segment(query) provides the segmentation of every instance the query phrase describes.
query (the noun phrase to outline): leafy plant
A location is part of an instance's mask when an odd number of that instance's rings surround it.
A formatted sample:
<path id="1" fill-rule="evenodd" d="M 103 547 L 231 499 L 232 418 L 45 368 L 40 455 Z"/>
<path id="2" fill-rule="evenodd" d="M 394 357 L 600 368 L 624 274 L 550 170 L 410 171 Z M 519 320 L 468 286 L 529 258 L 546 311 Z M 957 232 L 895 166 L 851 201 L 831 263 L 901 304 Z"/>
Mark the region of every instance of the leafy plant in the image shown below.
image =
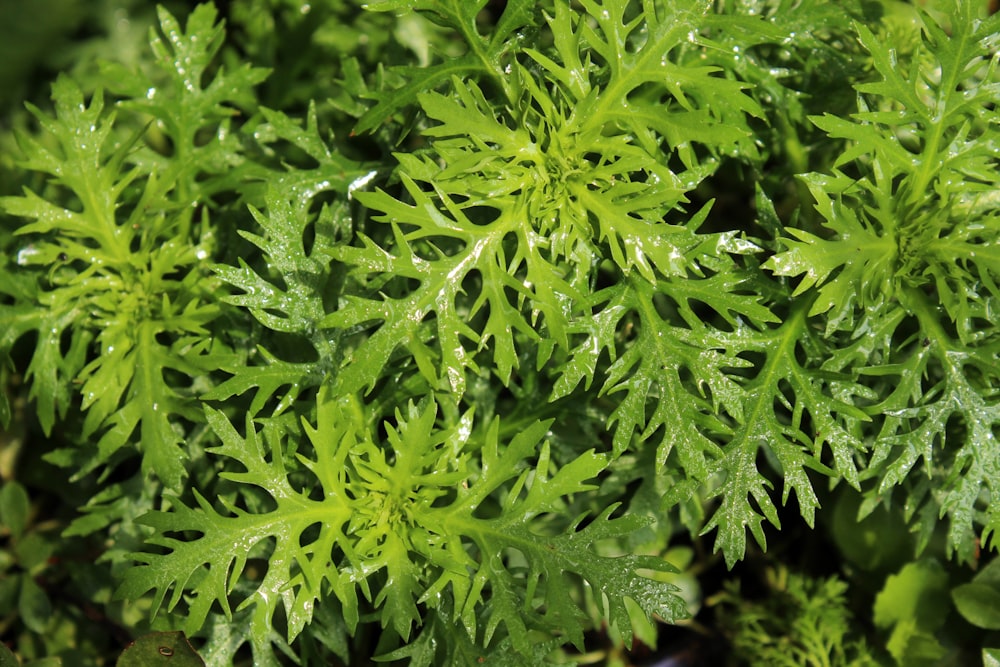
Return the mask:
<path id="1" fill-rule="evenodd" d="M 731 638 L 735 652 L 749 664 L 794 665 L 883 665 L 872 650 L 862 641 L 851 641 L 851 616 L 845 605 L 846 582 L 836 578 L 814 579 L 795 574 L 771 572 L 772 590 L 768 599 L 759 602 L 745 599 L 736 586 L 730 586 L 714 603 L 723 605 L 722 624 Z"/>
<path id="2" fill-rule="evenodd" d="M 943 0 L 926 11 L 889 2 L 584 0 L 510 1 L 378 0 L 368 4 L 242 0 L 228 6 L 228 26 L 208 3 L 180 16 L 160 7 L 146 57 L 96 65 L 52 84 L 53 113 L 28 103 L 31 119 L 15 115 L 22 192 L 0 199 L 9 226 L 0 236 L 0 358 L 6 361 L 0 417 L 29 477 L 4 487 L 0 500 L 12 550 L 21 548 L 32 492 L 52 493 L 81 512 L 57 519 L 65 537 L 98 545 L 109 585 L 95 592 L 116 628 L 195 647 L 208 664 L 358 664 L 366 658 L 413 665 L 556 664 L 588 659 L 602 636 L 627 648 L 657 641 L 654 624 L 682 623 L 697 604 L 673 585 L 714 570 L 706 535 L 728 569 L 792 533 L 796 514 L 811 528 L 837 485 L 859 495 L 856 517 L 898 517 L 915 533 L 917 550 L 952 559 L 954 568 L 992 558 L 999 511 L 993 488 L 1000 459 L 1000 339 L 994 326 L 1000 269 L 997 182 L 1000 20 L 970 0 Z M 877 654 L 853 633 L 845 590 L 855 564 L 883 562 L 844 536 L 842 511 L 833 525 L 846 580 L 782 575 L 774 608 L 741 602 L 734 584 L 725 589 L 729 611 L 705 607 L 741 651 L 752 645 L 791 664 L 874 664 Z M 907 627 L 926 643 L 920 659 L 945 659 L 921 607 L 892 605 L 892 578 L 875 603 L 873 625 L 885 629 L 888 654 L 903 662 Z M 992 622 L 979 603 L 991 579 L 953 589 L 978 652 Z M 31 604 L 9 611 L 36 634 L 49 627 Z M 38 472 L 54 464 L 71 486 L 56 490 Z M 699 554 L 700 563 L 670 563 L 677 553 Z M 772 619 L 794 618 L 786 637 Z"/>

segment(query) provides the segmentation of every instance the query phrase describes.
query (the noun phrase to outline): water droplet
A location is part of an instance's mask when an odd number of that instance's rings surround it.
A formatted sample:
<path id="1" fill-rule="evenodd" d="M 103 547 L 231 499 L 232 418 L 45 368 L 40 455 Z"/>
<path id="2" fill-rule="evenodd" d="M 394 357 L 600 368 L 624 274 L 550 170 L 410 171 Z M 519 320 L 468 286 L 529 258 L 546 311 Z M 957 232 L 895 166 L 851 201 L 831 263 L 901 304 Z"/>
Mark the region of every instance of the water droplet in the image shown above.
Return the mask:
<path id="1" fill-rule="evenodd" d="M 130 27 L 130 22 L 126 11 L 119 9 L 114 12 L 116 30 L 120 33 L 126 33 Z"/>
<path id="2" fill-rule="evenodd" d="M 357 178 L 353 181 L 351 183 L 348 188 L 348 200 L 352 200 L 354 191 L 365 186 L 377 175 L 377 171 L 373 170 L 366 174 Z"/>
<path id="3" fill-rule="evenodd" d="M 23 266 L 32 263 L 31 258 L 39 254 L 40 251 L 32 245 L 28 245 L 18 251 L 16 261 L 18 265 Z"/>

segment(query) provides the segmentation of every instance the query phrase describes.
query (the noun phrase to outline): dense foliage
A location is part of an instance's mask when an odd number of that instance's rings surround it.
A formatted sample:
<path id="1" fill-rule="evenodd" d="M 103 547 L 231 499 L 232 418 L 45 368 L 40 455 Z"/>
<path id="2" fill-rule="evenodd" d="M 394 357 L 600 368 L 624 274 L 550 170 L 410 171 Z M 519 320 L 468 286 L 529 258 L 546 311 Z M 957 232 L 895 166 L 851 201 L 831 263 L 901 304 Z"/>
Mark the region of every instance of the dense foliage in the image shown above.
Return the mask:
<path id="1" fill-rule="evenodd" d="M 0 631 L 21 659 L 103 660 L 148 631 L 195 662 L 273 664 L 636 664 L 648 650 L 698 652 L 698 642 L 678 649 L 674 624 L 729 642 L 732 664 L 911 665 L 998 663 L 1000 575 L 994 575 L 1000 480 L 1000 114 L 1000 19 L 979 1 L 641 0 L 375 0 L 362 7 L 346 1 L 236 0 L 224 6 L 165 7 L 49 0 L 35 11 L 74 12 L 91 27 L 80 34 L 53 18 L 20 62 L 0 74 L 27 104 L 3 108 L 0 212 L 0 423 L 3 427 Z M 50 103 L 29 82 L 68 69 L 52 78 Z M 71 43 L 72 66 L 47 52 Z"/>

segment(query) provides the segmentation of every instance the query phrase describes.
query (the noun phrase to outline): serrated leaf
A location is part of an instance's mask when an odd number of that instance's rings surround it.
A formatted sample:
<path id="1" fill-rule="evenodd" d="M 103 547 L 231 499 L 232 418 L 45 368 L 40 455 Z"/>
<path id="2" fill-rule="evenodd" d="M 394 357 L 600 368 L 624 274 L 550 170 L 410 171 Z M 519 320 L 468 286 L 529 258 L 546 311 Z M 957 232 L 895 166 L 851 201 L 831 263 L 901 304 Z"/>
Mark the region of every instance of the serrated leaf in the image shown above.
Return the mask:
<path id="1" fill-rule="evenodd" d="M 271 182 L 273 190 L 281 193 L 290 202 L 299 219 L 292 221 L 277 213 L 273 222 L 257 219 L 269 234 L 295 224 L 304 225 L 310 217 L 309 206 L 311 199 L 325 192 L 332 191 L 350 197 L 352 189 L 359 179 L 375 174 L 372 169 L 348 158 L 331 146 L 334 136 L 332 132 L 325 135 L 321 132 L 315 103 L 310 103 L 303 128 L 299 122 L 280 111 L 262 108 L 261 112 L 268 122 L 254 132 L 260 138 L 281 139 L 292 143 L 315 161 L 315 167 L 308 169 L 300 167 L 288 168 L 284 173 L 276 174 Z M 294 246 L 295 237 L 284 234 L 273 240 L 274 244 L 261 250 L 274 251 L 276 245 L 289 245 L 296 260 L 306 255 L 301 245 L 301 229 L 299 229 L 298 247 Z M 313 246 L 313 254 L 322 252 L 324 244 L 333 241 L 324 234 L 317 234 L 318 247 Z M 323 221 L 322 226 L 334 226 L 330 231 L 336 231 L 337 220 L 331 222 Z M 269 194 L 268 207 L 275 203 L 277 198 Z M 272 259 L 277 262 L 285 258 L 276 253 Z M 343 215 L 338 210 L 334 216 Z M 287 210 L 287 202 L 281 202 Z"/>
<path id="2" fill-rule="evenodd" d="M 333 372 L 343 353 L 343 332 L 325 324 L 329 302 L 333 302 L 344 279 L 335 275 L 329 264 L 329 257 L 337 246 L 337 237 L 348 218 L 346 206 L 325 207 L 317 218 L 308 212 L 313 198 L 328 190 L 337 189 L 348 195 L 347 161 L 330 158 L 325 145 L 309 132 L 304 132 L 286 118 L 281 120 L 271 115 L 279 133 L 288 135 L 317 153 L 321 165 L 315 174 L 296 171 L 267 192 L 265 211 L 250 209 L 262 233 L 240 231 L 241 235 L 260 249 L 269 263 L 270 271 L 261 273 L 240 258 L 238 267 L 215 265 L 214 272 L 239 292 L 225 298 L 228 303 L 247 309 L 254 318 L 269 330 L 297 335 L 305 348 L 311 348 L 314 360 L 291 362 L 283 360 L 262 346 L 256 348 L 264 365 L 248 365 L 240 361 L 225 368 L 234 375 L 205 397 L 218 401 L 257 388 L 250 410 L 256 415 L 282 387 L 288 385 L 288 390 L 278 403 L 278 413 L 290 405 L 301 391 L 319 385 Z M 314 229 L 316 238 L 308 249 L 306 245 L 307 228 Z M 337 170 L 341 175 L 339 181 L 330 179 L 327 169 Z M 314 118 L 308 129 L 315 131 Z"/>
<path id="3" fill-rule="evenodd" d="M 223 443 L 211 453 L 238 461 L 246 471 L 222 473 L 226 480 L 261 487 L 277 503 L 274 511 L 251 513 L 224 501 L 222 513 L 196 492 L 196 508 L 174 501 L 171 511 L 148 513 L 141 521 L 157 530 L 149 542 L 164 552 L 133 554 L 139 565 L 127 571 L 117 595 L 132 598 L 154 590 L 153 610 L 174 608 L 187 599 L 187 632 L 199 628 L 216 602 L 228 616 L 234 596 L 239 609 L 252 608 L 251 633 L 256 650 L 266 650 L 272 617 L 280 603 L 289 619 L 289 642 L 307 625 L 327 586 L 341 604 L 350 629 L 359 621 L 357 589 L 381 611 L 383 624 L 405 639 L 420 620 L 418 606 L 451 589 L 456 617 L 475 639 L 477 615 L 489 604 L 485 630 L 487 643 L 502 622 L 517 649 L 528 652 L 527 628 L 538 626 L 558 633 L 569 627 L 568 638 L 579 644 L 583 639 L 565 623 L 581 615 L 564 582 L 564 573 L 575 573 L 608 598 L 608 617 L 629 635 L 624 596 L 635 600 L 646 613 L 672 618 L 684 614 L 684 606 L 667 585 L 646 578 L 640 571 L 672 569 L 662 560 L 651 557 L 602 558 L 593 554 L 591 545 L 638 529 L 638 518 L 609 519 L 612 507 L 581 529 L 578 520 L 563 534 L 541 539 L 532 526 L 564 508 L 566 498 L 595 488 L 587 482 L 607 466 L 607 458 L 590 452 L 551 472 L 548 446 L 542 446 L 537 472 L 529 484 L 522 473 L 549 424 L 535 423 L 500 448 L 496 421 L 489 430 L 479 470 L 469 467 L 468 428 L 442 432 L 435 429 L 436 405 L 421 409 L 412 405 L 387 427 L 391 458 L 366 436 L 355 399 L 335 399 L 322 390 L 317 425 L 303 424 L 315 457 L 300 455 L 299 459 L 323 488 L 322 499 L 315 499 L 291 486 L 279 436 L 267 426 L 259 434 L 248 417 L 244 439 L 221 413 L 208 409 L 208 419 Z M 244 579 L 248 553 L 256 544 L 271 541 L 268 573 L 243 596 L 232 595 L 237 583 Z M 479 507 L 512 483 L 497 518 L 477 518 Z M 529 572 L 505 564 L 499 555 L 511 548 L 528 558 Z M 452 504 L 436 507 L 434 502 L 461 481 Z M 172 537 L 190 529 L 201 535 L 188 541 Z M 476 543 L 479 556 L 475 560 L 464 545 Z M 376 589 L 374 575 L 382 570 L 385 575 Z M 302 537 L 309 527 L 318 527 L 318 533 Z M 476 573 L 471 581 L 463 581 L 469 568 Z"/>
<path id="4" fill-rule="evenodd" d="M 963 349 L 940 327 L 935 309 L 925 298 L 912 295 L 911 306 L 916 312 L 926 335 L 914 352 L 900 354 L 900 367 L 892 373 L 899 373 L 901 380 L 880 407 L 893 418 L 876 443 L 876 455 L 890 460 L 882 472 L 881 490 L 901 483 L 919 460 L 932 471 L 947 461 L 938 477 L 938 487 L 933 504 L 940 508 L 940 516 L 949 518 L 949 549 L 955 549 L 963 560 L 972 560 L 975 547 L 975 529 L 981 489 L 990 487 L 1000 460 L 994 433 L 1000 421 L 1000 404 L 964 371 L 970 364 L 977 365 L 985 378 L 996 378 L 1000 372 L 997 340 L 988 338 L 984 345 Z M 997 524 L 997 507 L 991 502 L 985 518 L 987 536 Z M 949 433 L 949 423 L 959 416 L 965 424 L 964 434 Z M 932 371 L 931 364 L 940 364 L 940 371 Z"/>
<path id="5" fill-rule="evenodd" d="M 759 543 L 764 544 L 756 513 L 746 505 L 747 493 L 754 497 L 765 515 L 776 525 L 777 516 L 764 494 L 764 479 L 756 479 L 750 470 L 757 448 L 763 448 L 774 456 L 784 480 L 782 503 L 787 502 L 791 491 L 795 492 L 802 517 L 811 525 L 819 503 L 805 470 L 809 469 L 829 474 L 833 473 L 819 458 L 824 442 L 832 449 L 837 475 L 858 486 L 857 454 L 865 451 L 865 445 L 856 435 L 856 427 L 869 417 L 849 401 L 865 392 L 842 376 L 843 385 L 834 393 L 831 376 L 822 370 L 799 364 L 794 347 L 808 340 L 804 310 L 801 306 L 776 329 L 763 336 L 758 349 L 768 355 L 753 379 L 743 385 L 748 399 L 744 406 L 742 423 L 736 427 L 727 448 L 737 452 L 740 458 L 728 459 L 727 476 L 720 490 L 711 495 L 722 494 L 725 504 L 731 500 L 741 505 L 742 520 L 748 521 Z M 742 534 L 731 532 L 725 542 L 720 534 L 717 544 L 724 549 L 730 567 L 743 553 Z M 709 522 L 709 526 L 727 521 L 726 512 L 719 511 Z M 814 433 L 805 433 L 802 429 L 807 414 Z"/>
<path id="6" fill-rule="evenodd" d="M 162 330 L 155 322 L 144 322 L 127 338 L 121 339 L 110 345 L 106 355 L 82 371 L 85 407 L 91 407 L 84 427 L 87 434 L 98 433 L 97 451 L 91 463 L 84 472 L 109 459 L 116 451 L 130 443 L 137 443 L 143 455 L 143 471 L 158 477 L 168 488 L 179 489 L 186 474 L 183 451 L 178 448 L 183 441 L 172 423 L 178 416 L 197 421 L 200 415 L 188 399 L 170 387 L 163 374 L 175 370 L 195 376 L 209 363 L 196 347 L 186 354 L 189 341 L 180 341 L 169 349 L 161 345 L 156 338 Z"/>
<path id="7" fill-rule="evenodd" d="M 354 129 L 356 133 L 370 132 L 398 112 L 415 104 L 421 94 L 438 88 L 447 81 L 457 78 L 467 80 L 479 76 L 492 77 L 497 84 L 506 85 L 506 75 L 501 59 L 511 49 L 508 37 L 531 23 L 536 15 L 531 11 L 533 4 L 527 0 L 517 0 L 506 3 L 492 34 L 487 37 L 480 34 L 476 17 L 487 2 L 483 0 L 471 2 L 459 0 L 375 0 L 367 4 L 368 8 L 378 11 L 419 11 L 435 22 L 449 27 L 456 31 L 466 43 L 467 50 L 465 54 L 420 68 L 403 66 L 392 68 L 392 73 L 405 82 L 392 90 L 374 93 L 377 103 L 360 118 Z"/>
<path id="8" fill-rule="evenodd" d="M 45 173 L 47 189 L 1 200 L 6 212 L 29 219 L 16 233 L 30 237 L 29 251 L 18 258 L 36 280 L 31 303 L 18 304 L 10 314 L 14 324 L 0 341 L 2 354 L 31 328 L 40 332 L 27 370 L 42 426 L 48 433 L 80 392 L 79 405 L 86 413 L 81 436 L 98 442 L 96 455 L 78 458 L 80 475 L 123 458 L 114 454 L 132 444 L 142 451 L 144 472 L 156 471 L 167 485 L 179 491 L 184 473 L 181 420 L 198 421 L 200 413 L 190 400 L 215 362 L 208 326 L 220 314 L 214 284 L 202 269 L 202 262 L 214 248 L 205 205 L 216 186 L 207 175 L 222 173 L 239 162 L 239 149 L 222 129 L 210 140 L 198 134 L 210 123 L 233 115 L 225 104 L 246 98 L 263 73 L 247 67 L 228 79 L 219 71 L 210 83 L 203 80 L 225 35 L 210 4 L 195 9 L 184 32 L 165 9 L 159 15 L 163 36 L 154 33 L 152 46 L 161 67 L 158 73 L 125 76 L 121 80 L 124 92 L 137 95 L 108 112 L 100 88 L 87 100 L 78 84 L 63 76 L 53 85 L 54 118 L 32 107 L 45 136 L 22 138 L 23 167 Z M 169 160 L 152 147 L 158 139 L 147 134 L 148 117 L 137 120 L 135 111 L 141 108 L 160 120 L 179 159 Z M 173 81 L 174 88 L 167 94 L 159 75 Z"/>
<path id="9" fill-rule="evenodd" d="M 993 245 L 1000 230 L 991 215 L 973 231 L 954 205 L 961 189 L 994 190 L 996 147 L 995 126 L 980 121 L 998 99 L 997 64 L 985 46 L 998 28 L 996 16 L 987 21 L 976 20 L 972 2 L 955 2 L 956 34 L 948 35 L 931 20 L 925 21 L 925 40 L 904 65 L 898 61 L 896 53 L 859 22 L 856 26 L 860 42 L 869 52 L 881 80 L 856 86 L 864 96 L 852 121 L 827 115 L 812 120 L 832 137 L 850 140 L 837 165 L 864 164 L 861 179 L 851 179 L 837 172 L 833 178 L 812 174 L 804 177 L 834 238 L 821 239 L 805 231 L 789 230 L 798 239 L 785 241 L 788 250 L 771 258 L 765 266 L 781 275 L 804 275 L 795 293 L 819 289 L 811 315 L 830 312 L 830 328 L 853 325 L 853 311 L 878 306 L 882 298 L 893 297 L 903 284 L 935 284 L 943 304 L 964 337 L 969 328 L 968 315 L 978 284 L 995 296 L 998 264 L 991 252 L 979 259 L 978 247 Z"/>
<path id="10" fill-rule="evenodd" d="M 552 327 L 558 327 L 564 317 L 562 306 L 549 291 L 559 276 L 539 276 L 536 284 L 547 286 L 532 293 L 524 284 L 509 277 L 523 261 L 531 278 L 537 270 L 546 271 L 543 261 L 533 255 L 508 259 L 502 245 L 507 235 L 518 231 L 519 211 L 509 210 L 488 225 L 476 225 L 450 198 L 440 192 L 441 208 L 406 175 L 402 179 L 415 203 L 409 206 L 380 192 L 359 194 L 359 198 L 370 207 L 387 212 L 384 218 L 391 220 L 395 254 L 362 237 L 363 247 L 341 247 L 331 250 L 337 259 L 358 268 L 358 274 L 365 279 L 369 274 L 402 276 L 421 282 L 416 289 L 400 297 L 351 296 L 339 310 L 323 319 L 322 326 L 347 329 L 378 321 L 381 326 L 362 343 L 338 378 L 342 391 L 351 392 L 373 385 L 396 349 L 404 347 L 416 358 L 437 359 L 438 372 L 421 366 L 420 370 L 432 387 L 445 387 L 459 395 L 465 390 L 467 370 L 476 368 L 474 351 L 492 338 L 501 354 L 498 365 L 507 372 L 515 366 L 513 330 L 534 338 L 534 330 L 519 304 L 527 296 Z M 488 307 L 489 315 L 483 335 L 474 331 L 467 322 Z M 438 341 L 432 349 L 424 341 L 428 321 Z M 469 278 L 476 278 L 480 294 L 464 294 Z M 435 246 L 453 246 L 447 255 Z M 416 248 L 422 249 L 430 258 L 417 254 Z M 414 231 L 403 232 L 403 224 Z"/>
<path id="11" fill-rule="evenodd" d="M 252 87 L 264 80 L 268 74 L 267 70 L 243 64 L 230 71 L 222 68 L 206 76 L 224 40 L 225 32 L 223 24 L 217 21 L 217 10 L 209 2 L 197 6 L 188 17 L 184 28 L 171 13 L 162 6 L 156 9 L 160 28 L 150 30 L 150 45 L 164 80 L 152 79 L 136 73 L 129 92 L 135 97 L 124 105 L 143 110 L 163 122 L 178 148 L 182 146 L 193 154 L 207 155 L 218 150 L 225 135 L 216 136 L 207 144 L 195 143 L 195 132 L 206 124 L 232 117 L 236 112 L 230 105 L 248 107 L 253 105 Z M 176 164 L 177 168 L 185 169 L 190 165 Z"/>

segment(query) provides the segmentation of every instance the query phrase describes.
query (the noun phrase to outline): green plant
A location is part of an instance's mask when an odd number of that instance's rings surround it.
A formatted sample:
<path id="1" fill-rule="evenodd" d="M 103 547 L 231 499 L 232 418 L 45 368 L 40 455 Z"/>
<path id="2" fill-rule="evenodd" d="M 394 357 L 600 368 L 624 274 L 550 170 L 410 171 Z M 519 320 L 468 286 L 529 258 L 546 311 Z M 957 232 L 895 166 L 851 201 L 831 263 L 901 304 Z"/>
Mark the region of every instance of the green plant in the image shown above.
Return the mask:
<path id="1" fill-rule="evenodd" d="M 770 572 L 771 590 L 768 598 L 762 601 L 747 600 L 733 584 L 713 602 L 723 606 L 722 625 L 730 636 L 735 652 L 746 664 L 831 667 L 836 665 L 875 666 L 882 664 L 864 641 L 852 640 L 851 619 L 845 600 L 847 584 L 838 578 L 814 579 L 786 572 Z"/>
<path id="2" fill-rule="evenodd" d="M 406 661 L 413 666 L 572 662 L 603 622 L 624 644 L 656 638 L 648 619 L 674 624 L 690 611 L 668 574 L 667 543 L 710 534 L 729 569 L 782 526 L 778 510 L 794 496 L 798 514 L 812 527 L 827 486 L 848 485 L 862 494 L 858 518 L 900 506 L 921 551 L 935 546 L 966 565 L 992 550 L 1000 510 L 993 491 L 1000 461 L 1000 338 L 994 325 L 1000 270 L 997 182 L 1000 20 L 970 0 L 939 2 L 948 23 L 890 2 L 612 0 L 546 1 L 375 0 L 364 11 L 350 3 L 234 2 L 228 34 L 211 5 L 198 5 L 183 22 L 161 7 L 148 56 L 135 63 L 105 63 L 81 83 L 64 75 L 53 84 L 54 115 L 29 104 L 36 128 L 19 118 L 21 193 L 0 199 L 11 228 L 2 235 L 0 358 L 13 399 L 0 395 L 0 421 L 42 431 L 45 456 L 76 484 L 65 501 L 88 499 L 63 536 L 99 542 L 120 602 L 103 600 L 118 625 L 164 632 L 183 629 L 210 665 L 245 659 L 248 643 L 254 664 Z M 834 613 L 837 627 L 808 626 L 850 665 L 842 586 L 833 579 L 815 585 L 837 608 L 812 605 L 812 583 L 793 577 L 787 591 L 808 619 Z M 263 39 L 272 32 L 316 37 L 309 47 Z M 396 38 L 373 47 L 366 36 L 372 25 Z M 741 625 L 771 634 L 746 607 Z M 22 516 L 19 490 L 2 498 Z M 38 633 L 46 619 L 23 618 Z"/>

